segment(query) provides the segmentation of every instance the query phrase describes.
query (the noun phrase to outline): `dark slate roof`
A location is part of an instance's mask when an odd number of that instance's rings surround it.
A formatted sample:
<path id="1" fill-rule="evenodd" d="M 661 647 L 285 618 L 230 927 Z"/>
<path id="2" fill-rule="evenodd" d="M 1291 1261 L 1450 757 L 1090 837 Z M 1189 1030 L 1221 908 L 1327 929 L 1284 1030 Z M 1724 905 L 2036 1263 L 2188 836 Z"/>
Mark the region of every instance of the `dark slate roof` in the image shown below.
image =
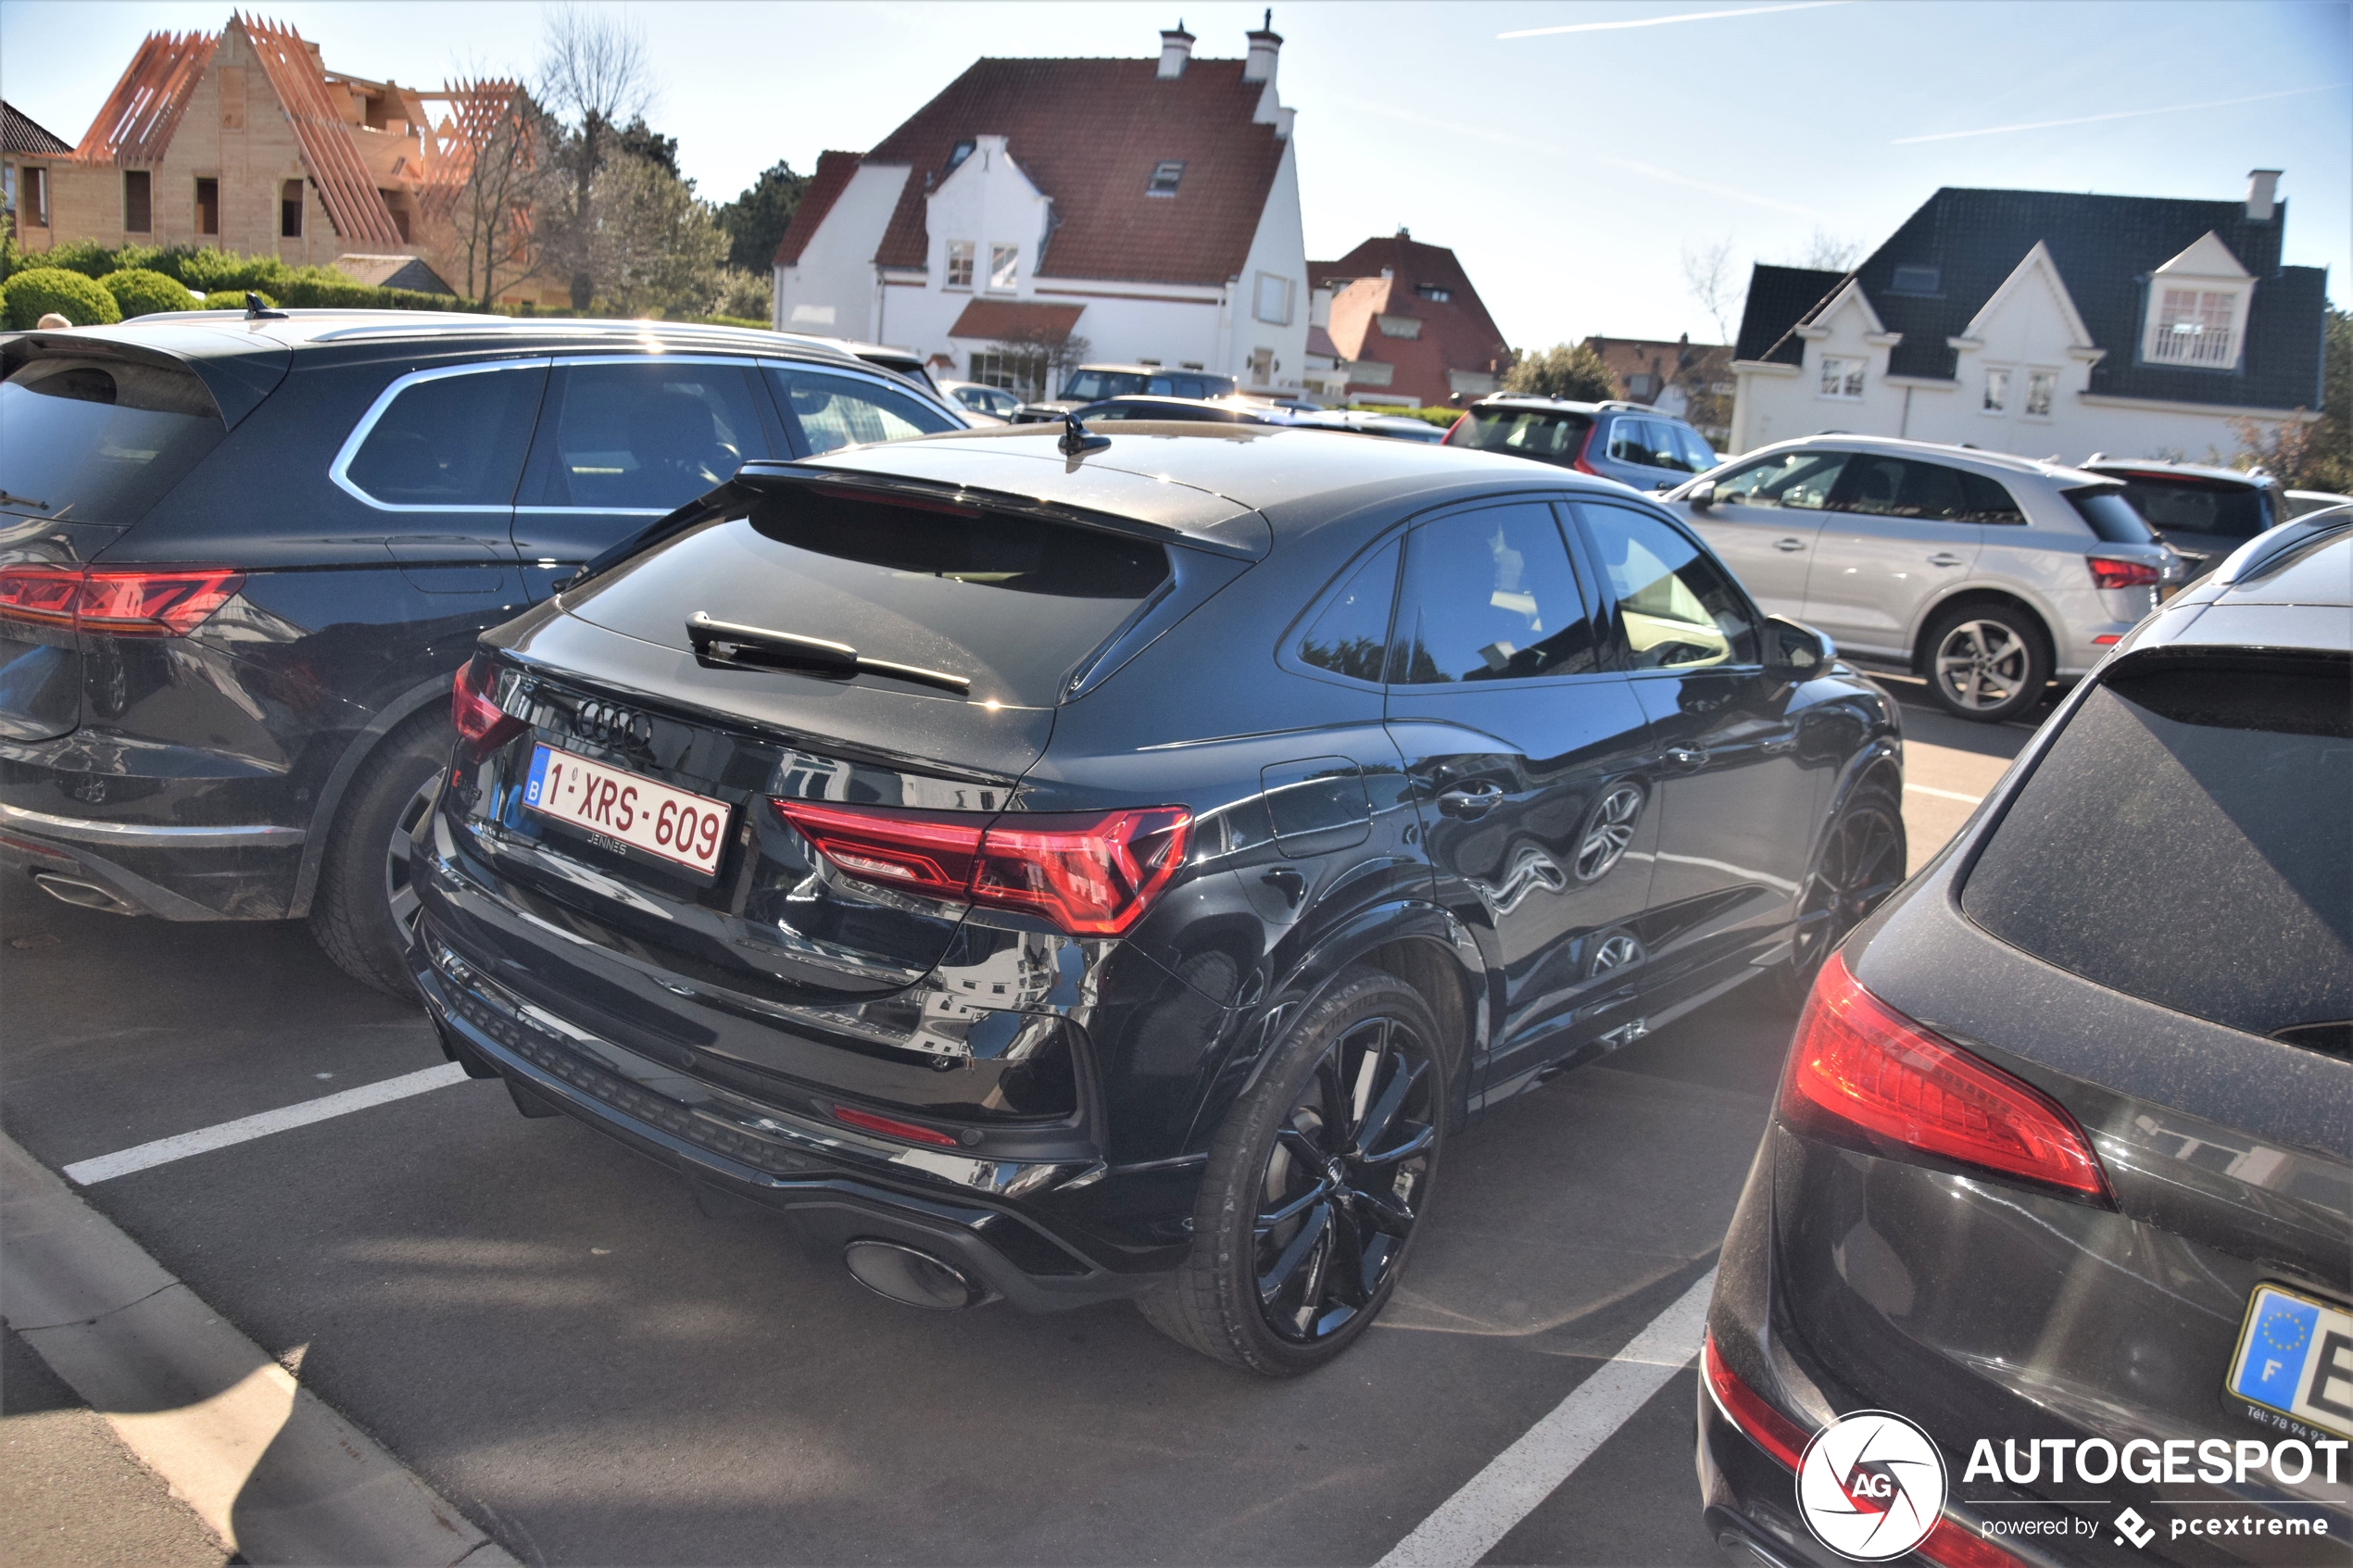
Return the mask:
<path id="1" fill-rule="evenodd" d="M 1802 363 L 1802 341 L 1792 335 L 1791 329 L 1805 320 L 1838 288 L 1847 275 L 1843 272 L 1758 264 L 1754 267 L 1733 358 L 1737 360 L 1764 360 L 1793 364 Z"/>
<path id="2" fill-rule="evenodd" d="M 2242 202 L 1942 188 L 1856 270 L 1861 286 L 1888 331 L 1905 334 L 1890 356 L 1890 373 L 1944 379 L 1955 375 L 1956 353 L 1949 345 L 2038 241 L 2045 244 L 2094 343 L 2108 352 L 2091 370 L 2088 391 L 2100 395 L 2268 408 L 2320 407 L 2325 270 L 2280 265 L 2287 204 L 2278 203 L 2270 220 L 2250 220 Z M 2240 370 L 2224 372 L 2137 364 L 2149 274 L 2210 231 L 2256 280 Z M 1939 269 L 1939 294 L 1917 297 L 1890 292 L 1898 266 L 1930 266 Z"/>
<path id="3" fill-rule="evenodd" d="M 29 155 L 63 155 L 72 152 L 72 146 L 11 106 L 0 101 L 0 152 Z"/>

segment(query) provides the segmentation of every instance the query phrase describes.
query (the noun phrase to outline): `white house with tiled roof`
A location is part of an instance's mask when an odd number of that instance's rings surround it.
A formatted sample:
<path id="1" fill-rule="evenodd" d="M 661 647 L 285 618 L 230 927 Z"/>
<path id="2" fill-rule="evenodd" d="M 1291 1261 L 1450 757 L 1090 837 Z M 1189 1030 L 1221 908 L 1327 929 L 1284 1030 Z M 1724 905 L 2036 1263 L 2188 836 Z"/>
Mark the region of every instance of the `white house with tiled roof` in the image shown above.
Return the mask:
<path id="1" fill-rule="evenodd" d="M 1245 59 L 1192 58 L 1193 36 L 1180 27 L 1163 32 L 1160 59 L 981 59 L 868 153 L 824 152 L 774 257 L 777 329 L 909 345 L 953 376 L 1041 392 L 1037 357 L 1004 354 L 1004 345 L 1085 338 L 1089 359 L 1208 370 L 1233 376 L 1248 390 L 1298 393 L 1307 361 L 1308 292 L 1291 111 L 1280 105 L 1275 82 L 1281 38 L 1266 27 L 1249 34 Z"/>

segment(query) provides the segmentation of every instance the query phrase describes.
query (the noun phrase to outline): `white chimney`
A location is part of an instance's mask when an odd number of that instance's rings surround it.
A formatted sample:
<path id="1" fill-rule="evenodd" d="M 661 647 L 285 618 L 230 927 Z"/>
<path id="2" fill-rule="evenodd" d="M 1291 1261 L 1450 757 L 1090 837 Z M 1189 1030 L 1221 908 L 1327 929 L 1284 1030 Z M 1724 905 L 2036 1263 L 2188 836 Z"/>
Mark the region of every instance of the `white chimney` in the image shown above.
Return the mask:
<path id="1" fill-rule="evenodd" d="M 1195 37 L 1186 31 L 1180 18 L 1176 30 L 1164 30 L 1161 33 L 1162 50 L 1155 79 L 1164 81 L 1176 80 L 1184 73 Z"/>
<path id="2" fill-rule="evenodd" d="M 2251 221 L 2268 221 L 2274 214 L 2276 186 L 2282 170 L 2259 169 L 2249 171 L 2245 214 Z"/>
<path id="3" fill-rule="evenodd" d="M 1247 34 L 1249 47 L 1242 74 L 1243 82 L 1273 84 L 1276 77 L 1277 58 L 1282 38 L 1271 30 L 1271 7 L 1265 13 L 1263 28 Z"/>

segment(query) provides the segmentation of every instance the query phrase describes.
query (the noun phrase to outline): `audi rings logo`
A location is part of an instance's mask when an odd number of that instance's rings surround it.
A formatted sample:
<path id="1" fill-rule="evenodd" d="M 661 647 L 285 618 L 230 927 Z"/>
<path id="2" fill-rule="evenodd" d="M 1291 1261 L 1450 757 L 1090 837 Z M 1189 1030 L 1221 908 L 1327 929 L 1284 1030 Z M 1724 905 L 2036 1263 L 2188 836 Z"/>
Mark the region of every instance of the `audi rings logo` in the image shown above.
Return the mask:
<path id="1" fill-rule="evenodd" d="M 582 738 L 613 746 L 642 748 L 649 745 L 652 734 L 651 723 L 646 716 L 608 703 L 586 702 L 580 705 L 573 715 L 573 727 L 574 734 Z"/>
<path id="2" fill-rule="evenodd" d="M 1797 1504 L 1810 1529 L 1826 1547 L 1850 1560 L 1873 1562 L 1900 1557 L 1917 1548 L 1934 1528 L 1946 1500 L 1947 1479 L 1944 1461 L 1929 1436 L 1914 1424 L 1891 1412 L 1869 1411 L 1846 1415 L 1818 1433 L 1804 1451 L 1796 1480 Z"/>

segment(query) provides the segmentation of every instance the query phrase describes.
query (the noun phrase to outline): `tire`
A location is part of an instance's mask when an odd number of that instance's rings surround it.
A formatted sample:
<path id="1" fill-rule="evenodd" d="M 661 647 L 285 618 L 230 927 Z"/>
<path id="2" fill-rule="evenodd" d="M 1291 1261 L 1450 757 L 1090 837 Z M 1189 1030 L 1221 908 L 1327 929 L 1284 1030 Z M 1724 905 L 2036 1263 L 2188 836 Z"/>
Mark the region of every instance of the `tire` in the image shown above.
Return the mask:
<path id="1" fill-rule="evenodd" d="M 1783 998 L 1793 1009 L 1802 1004 L 1829 953 L 1905 881 L 1908 843 L 1898 797 L 1880 784 L 1860 784 L 1841 806 L 1799 896 L 1791 958 L 1780 972 Z"/>
<path id="2" fill-rule="evenodd" d="M 1960 606 L 1939 616 L 1925 637 L 1927 679 L 1931 695 L 1945 710 L 1962 719 L 1983 722 L 1998 722 L 2030 710 L 2042 700 L 2050 680 L 2053 661 L 2047 633 L 2033 615 L 2008 604 L 1977 604 Z"/>
<path id="3" fill-rule="evenodd" d="M 406 960 L 416 921 L 417 897 L 409 879 L 409 832 L 432 807 L 452 753 L 454 735 L 447 717 L 437 711 L 411 721 L 390 734 L 353 777 L 331 831 L 308 922 L 315 940 L 335 964 L 353 978 L 387 995 L 413 1000 L 417 994 Z"/>
<path id="4" fill-rule="evenodd" d="M 1229 1112 L 1214 1139 L 1196 1206 L 1191 1251 L 1184 1264 L 1139 1305 L 1153 1325 L 1181 1344 L 1228 1364 L 1269 1376 L 1295 1376 L 1333 1361 L 1367 1329 L 1388 1301 L 1402 1270 L 1437 1169 L 1450 1074 L 1436 1016 L 1416 989 L 1386 972 L 1360 966 L 1346 972 L 1295 1026 L 1257 1084 Z"/>

